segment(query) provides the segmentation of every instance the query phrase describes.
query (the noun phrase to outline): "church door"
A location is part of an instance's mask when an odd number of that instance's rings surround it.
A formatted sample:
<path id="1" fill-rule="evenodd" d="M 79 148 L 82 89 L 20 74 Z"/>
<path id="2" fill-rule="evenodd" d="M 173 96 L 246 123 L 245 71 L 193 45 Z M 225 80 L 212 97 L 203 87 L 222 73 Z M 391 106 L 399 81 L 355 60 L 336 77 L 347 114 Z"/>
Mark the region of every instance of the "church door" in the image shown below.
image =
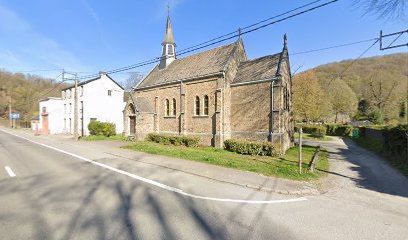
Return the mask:
<path id="1" fill-rule="evenodd" d="M 130 135 L 135 135 L 136 120 L 136 116 L 129 116 L 129 129 Z"/>

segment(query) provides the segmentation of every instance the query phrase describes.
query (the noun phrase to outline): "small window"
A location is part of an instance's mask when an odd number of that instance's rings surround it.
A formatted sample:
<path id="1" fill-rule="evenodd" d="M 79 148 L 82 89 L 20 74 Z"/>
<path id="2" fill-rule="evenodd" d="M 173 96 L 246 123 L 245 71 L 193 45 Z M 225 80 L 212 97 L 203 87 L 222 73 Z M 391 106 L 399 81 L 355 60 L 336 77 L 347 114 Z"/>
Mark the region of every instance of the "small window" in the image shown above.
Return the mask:
<path id="1" fill-rule="evenodd" d="M 200 100 L 199 96 L 196 96 L 195 103 L 195 115 L 198 116 L 200 115 Z"/>
<path id="2" fill-rule="evenodd" d="M 70 103 L 69 106 L 69 113 L 73 112 L 72 111 L 72 103 Z"/>
<path id="3" fill-rule="evenodd" d="M 168 45 L 168 55 L 174 55 L 173 46 L 174 45 Z"/>
<path id="4" fill-rule="evenodd" d="M 81 86 L 80 89 L 80 96 L 83 96 L 83 86 Z"/>
<path id="5" fill-rule="evenodd" d="M 61 92 L 62 96 L 62 99 L 65 99 L 65 91 L 63 91 Z"/>
<path id="6" fill-rule="evenodd" d="M 108 96 L 112 96 L 112 91 L 110 90 L 108 90 Z"/>
<path id="7" fill-rule="evenodd" d="M 209 113 L 209 99 L 207 95 L 205 95 L 204 98 L 204 115 L 208 115 Z"/>
<path id="8" fill-rule="evenodd" d="M 170 114 L 170 108 L 169 110 L 170 106 L 169 99 L 166 99 L 165 102 L 165 116 L 169 116 Z"/>
<path id="9" fill-rule="evenodd" d="M 177 99 L 173 98 L 172 103 L 173 116 L 176 116 L 176 100 Z"/>
<path id="10" fill-rule="evenodd" d="M 95 121 L 97 121 L 97 118 L 90 118 L 90 122 Z"/>
<path id="11" fill-rule="evenodd" d="M 42 113 L 46 113 L 46 107 L 42 107 Z"/>
<path id="12" fill-rule="evenodd" d="M 64 115 L 66 112 L 66 104 L 64 104 Z"/>

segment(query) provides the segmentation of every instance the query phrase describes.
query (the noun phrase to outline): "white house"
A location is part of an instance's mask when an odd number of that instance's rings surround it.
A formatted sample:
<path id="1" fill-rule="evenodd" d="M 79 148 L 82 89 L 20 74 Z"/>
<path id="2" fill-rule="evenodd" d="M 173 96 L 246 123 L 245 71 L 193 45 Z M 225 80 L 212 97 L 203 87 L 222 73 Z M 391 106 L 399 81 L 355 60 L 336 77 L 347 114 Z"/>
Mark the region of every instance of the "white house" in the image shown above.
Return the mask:
<path id="1" fill-rule="evenodd" d="M 125 105 L 124 100 L 123 102 L 124 89 L 108 75 L 105 73 L 101 72 L 99 77 L 79 83 L 78 86 L 78 123 L 79 135 L 89 135 L 88 124 L 93 120 L 114 123 L 116 126 L 116 133 L 121 134 L 123 130 L 123 115 L 122 111 Z M 75 88 L 71 86 L 62 90 L 62 114 L 63 132 L 73 134 L 74 126 L 74 96 Z"/>
<path id="2" fill-rule="evenodd" d="M 60 98 L 53 97 L 49 97 L 44 99 L 39 102 L 39 110 L 40 112 L 39 117 L 39 121 L 38 130 L 41 130 L 41 134 L 54 134 L 63 132 L 63 113 L 62 104 L 63 100 Z"/>

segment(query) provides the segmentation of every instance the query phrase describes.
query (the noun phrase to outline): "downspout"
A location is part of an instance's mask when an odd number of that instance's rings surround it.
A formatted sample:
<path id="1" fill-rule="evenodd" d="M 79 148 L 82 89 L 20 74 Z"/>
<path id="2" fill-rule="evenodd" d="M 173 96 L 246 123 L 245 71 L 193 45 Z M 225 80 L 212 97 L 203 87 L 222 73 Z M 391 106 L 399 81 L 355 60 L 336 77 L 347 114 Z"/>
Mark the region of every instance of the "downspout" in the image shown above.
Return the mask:
<path id="1" fill-rule="evenodd" d="M 272 80 L 271 83 L 271 92 L 270 109 L 270 116 L 271 116 L 269 133 L 268 140 L 269 142 L 273 142 L 273 136 L 274 118 L 274 84 L 275 80 Z"/>

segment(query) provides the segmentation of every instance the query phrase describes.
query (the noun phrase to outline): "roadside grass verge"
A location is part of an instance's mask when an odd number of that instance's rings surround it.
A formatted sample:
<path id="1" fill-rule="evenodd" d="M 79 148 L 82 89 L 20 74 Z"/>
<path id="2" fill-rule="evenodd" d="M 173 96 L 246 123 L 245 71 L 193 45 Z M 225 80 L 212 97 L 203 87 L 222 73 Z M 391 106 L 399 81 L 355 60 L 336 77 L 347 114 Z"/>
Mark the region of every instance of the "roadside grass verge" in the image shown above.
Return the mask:
<path id="1" fill-rule="evenodd" d="M 328 158 L 328 153 L 323 149 L 316 166 L 317 170 L 313 173 L 306 173 L 307 165 L 312 158 L 316 147 L 303 146 L 303 174 L 299 176 L 298 169 L 298 147 L 289 149 L 285 155 L 280 157 L 258 156 L 254 156 L 242 155 L 225 150 L 211 147 L 190 148 L 182 146 L 163 145 L 146 141 L 136 143 L 122 148 L 153 154 L 196 161 L 236 169 L 258 173 L 264 175 L 303 181 L 317 179 L 326 173 L 329 167 Z"/>
<path id="2" fill-rule="evenodd" d="M 306 140 L 317 141 L 331 141 L 334 139 L 328 136 L 320 137 L 316 137 L 311 134 L 305 133 L 302 134 L 302 139 Z M 297 132 L 295 132 L 294 136 L 297 140 L 299 137 L 299 133 Z"/>
<path id="3" fill-rule="evenodd" d="M 381 142 L 374 139 L 367 139 L 363 137 L 362 137 L 355 139 L 356 138 L 352 138 L 358 145 L 379 155 L 385 159 L 387 163 L 388 163 L 408 178 L 408 164 L 404 163 L 400 161 L 396 160 L 389 156 L 384 156 L 383 151 L 382 153 L 383 148 L 383 144 Z"/>
<path id="4" fill-rule="evenodd" d="M 118 135 L 115 135 L 108 137 L 101 135 L 91 135 L 79 138 L 81 139 L 79 140 L 90 141 L 109 140 L 127 140 L 127 138 L 122 136 L 121 134 L 116 134 Z"/>

